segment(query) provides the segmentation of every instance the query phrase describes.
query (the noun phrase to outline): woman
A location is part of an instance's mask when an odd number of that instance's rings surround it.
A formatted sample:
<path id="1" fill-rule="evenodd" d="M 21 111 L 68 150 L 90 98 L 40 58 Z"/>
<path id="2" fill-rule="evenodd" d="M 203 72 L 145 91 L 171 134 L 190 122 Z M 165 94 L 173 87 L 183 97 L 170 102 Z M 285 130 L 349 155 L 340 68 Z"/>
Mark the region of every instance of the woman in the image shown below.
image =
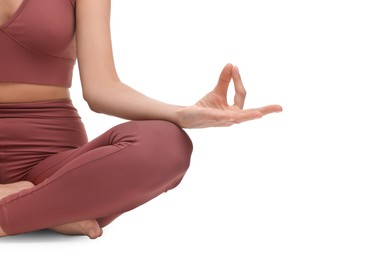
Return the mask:
<path id="1" fill-rule="evenodd" d="M 245 91 L 237 68 L 228 63 L 223 69 L 216 87 L 194 105 L 185 107 L 168 104 L 149 98 L 121 82 L 116 72 L 113 59 L 110 35 L 110 0 L 0 0 L 0 212 L 0 236 L 13 235 L 48 228 L 60 233 L 86 235 L 93 239 L 102 235 L 102 228 L 124 212 L 131 210 L 179 184 L 189 166 L 192 149 L 192 142 L 181 128 L 199 128 L 225 126 L 260 118 L 265 115 L 282 110 L 280 106 L 273 105 L 252 109 L 244 109 Z M 88 143 L 83 125 L 70 99 L 69 89 L 77 56 L 84 99 L 93 111 L 131 120 L 113 128 Z M 233 79 L 235 91 L 234 105 L 229 106 L 227 102 L 227 89 Z"/>

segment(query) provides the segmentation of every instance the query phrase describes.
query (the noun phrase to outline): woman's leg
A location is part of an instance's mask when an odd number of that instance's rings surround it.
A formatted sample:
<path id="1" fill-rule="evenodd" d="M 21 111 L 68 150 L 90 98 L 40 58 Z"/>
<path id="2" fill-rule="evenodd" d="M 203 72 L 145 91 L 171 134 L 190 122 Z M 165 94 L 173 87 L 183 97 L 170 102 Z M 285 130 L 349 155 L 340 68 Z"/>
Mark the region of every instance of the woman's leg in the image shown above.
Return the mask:
<path id="1" fill-rule="evenodd" d="M 66 224 L 53 227 L 50 227 L 50 229 L 56 232 L 69 235 L 86 235 L 93 239 L 100 237 L 102 234 L 102 230 L 99 224 L 94 218 L 90 220 L 85 220 L 77 222 L 71 223 Z M 26 181 L 20 181 L 15 183 L 5 184 L 0 184 L 0 200 L 12 194 L 14 194 L 23 190 L 31 188 L 35 186 L 32 182 Z M 0 237 L 7 235 L 0 226 Z"/>
<path id="2" fill-rule="evenodd" d="M 76 222 L 96 219 L 102 227 L 114 219 L 113 218 L 146 202 L 164 192 L 175 187 L 180 181 L 188 168 L 193 145 L 183 130 L 171 123 L 163 121 L 137 121 L 122 124 L 114 128 L 87 144 L 77 149 L 60 153 L 52 156 L 35 166 L 28 177 L 36 186 L 4 198 L 0 204 L 0 225 L 7 234 L 16 234 Z M 25 216 L 29 216 L 27 222 Z"/>

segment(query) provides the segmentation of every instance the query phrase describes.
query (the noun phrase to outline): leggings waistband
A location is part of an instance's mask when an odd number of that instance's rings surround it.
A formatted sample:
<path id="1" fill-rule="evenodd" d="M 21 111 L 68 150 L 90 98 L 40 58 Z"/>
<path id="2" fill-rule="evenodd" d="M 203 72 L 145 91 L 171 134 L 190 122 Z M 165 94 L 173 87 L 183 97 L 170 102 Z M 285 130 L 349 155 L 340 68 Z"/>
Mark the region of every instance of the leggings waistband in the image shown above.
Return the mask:
<path id="1" fill-rule="evenodd" d="M 77 109 L 73 105 L 71 99 L 61 99 L 59 100 L 55 100 L 34 102 L 12 103 L 0 103 L 0 118 L 64 118 L 80 118 Z"/>

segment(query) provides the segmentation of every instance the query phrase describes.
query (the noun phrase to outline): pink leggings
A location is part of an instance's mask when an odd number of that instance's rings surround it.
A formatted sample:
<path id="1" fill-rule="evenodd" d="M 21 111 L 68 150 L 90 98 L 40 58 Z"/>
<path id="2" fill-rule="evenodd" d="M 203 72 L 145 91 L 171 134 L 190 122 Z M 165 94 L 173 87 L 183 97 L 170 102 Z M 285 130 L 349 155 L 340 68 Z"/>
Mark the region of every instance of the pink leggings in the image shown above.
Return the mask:
<path id="1" fill-rule="evenodd" d="M 69 99 L 53 101 L 28 103 L 0 104 L 0 183 L 10 183 L 25 180 L 33 182 L 36 186 L 11 195 L 0 201 L 0 225 L 7 234 L 13 235 L 78 221 L 96 218 L 102 228 L 121 214 L 132 209 L 177 186 L 180 182 L 189 166 L 193 143 L 182 129 L 171 123 L 164 121 L 131 121 L 119 125 L 88 143 L 82 121 Z"/>

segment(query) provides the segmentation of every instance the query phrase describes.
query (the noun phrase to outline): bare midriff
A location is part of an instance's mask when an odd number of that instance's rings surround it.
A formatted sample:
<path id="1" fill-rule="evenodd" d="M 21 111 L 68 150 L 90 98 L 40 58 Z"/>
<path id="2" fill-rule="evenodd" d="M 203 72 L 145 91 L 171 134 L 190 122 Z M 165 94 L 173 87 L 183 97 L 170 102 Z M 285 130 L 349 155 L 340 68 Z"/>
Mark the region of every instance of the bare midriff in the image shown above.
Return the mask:
<path id="1" fill-rule="evenodd" d="M 52 100 L 65 99 L 70 98 L 69 88 L 47 85 L 42 85 L 19 83 L 8 83 L 0 82 L 0 103 L 11 103 L 32 102 L 47 101 Z"/>

